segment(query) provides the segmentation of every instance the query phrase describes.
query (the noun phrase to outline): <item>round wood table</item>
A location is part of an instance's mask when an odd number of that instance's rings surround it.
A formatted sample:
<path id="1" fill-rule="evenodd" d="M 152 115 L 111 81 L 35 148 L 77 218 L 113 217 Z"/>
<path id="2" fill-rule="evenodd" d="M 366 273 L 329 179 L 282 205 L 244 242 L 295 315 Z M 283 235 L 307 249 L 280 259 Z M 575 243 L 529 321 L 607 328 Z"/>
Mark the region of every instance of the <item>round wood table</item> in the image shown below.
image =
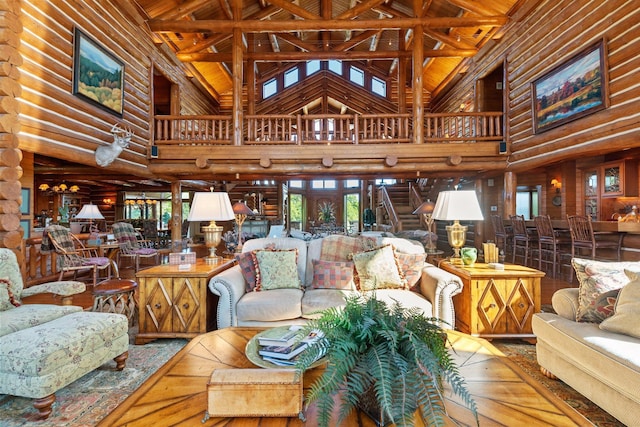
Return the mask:
<path id="1" fill-rule="evenodd" d="M 92 311 L 125 314 L 129 320 L 129 324 L 133 325 L 137 311 L 137 303 L 135 297 L 135 292 L 138 286 L 136 281 L 128 279 L 107 279 L 95 285 L 93 291 L 94 302 Z"/>

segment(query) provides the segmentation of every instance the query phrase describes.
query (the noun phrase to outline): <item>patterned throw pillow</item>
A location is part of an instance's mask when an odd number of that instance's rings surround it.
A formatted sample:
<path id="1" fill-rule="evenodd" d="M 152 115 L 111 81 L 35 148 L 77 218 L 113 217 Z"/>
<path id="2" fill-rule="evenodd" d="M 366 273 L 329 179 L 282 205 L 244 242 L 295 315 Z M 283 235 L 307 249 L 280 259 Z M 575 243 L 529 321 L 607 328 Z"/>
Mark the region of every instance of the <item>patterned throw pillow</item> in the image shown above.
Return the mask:
<path id="1" fill-rule="evenodd" d="M 246 292 L 251 292 L 255 289 L 256 285 L 256 271 L 252 252 L 251 251 L 245 252 L 235 255 L 236 259 L 237 260 L 246 283 Z"/>
<path id="2" fill-rule="evenodd" d="M 640 265 L 640 263 L 634 262 L 604 262 L 578 258 L 573 258 L 572 262 L 579 284 L 579 305 L 576 320 L 580 322 L 601 322 L 601 316 L 596 309 L 596 301 L 601 294 L 612 290 L 619 289 L 626 285 L 629 281 L 628 277 L 624 274 L 624 269 Z"/>
<path id="3" fill-rule="evenodd" d="M 411 288 L 415 286 L 419 286 L 419 281 L 421 277 L 426 255 L 425 253 L 419 254 L 413 254 L 401 253 L 396 251 L 395 255 L 396 255 L 400 268 L 404 275 L 407 282 L 407 286 Z"/>
<path id="4" fill-rule="evenodd" d="M 598 295 L 595 301 L 594 308 L 594 315 L 599 319 L 595 322 L 600 322 L 614 314 L 614 309 L 618 295 L 619 295 L 620 289 L 613 289 L 615 290 L 608 291 Z"/>
<path id="5" fill-rule="evenodd" d="M 371 250 L 353 254 L 353 261 L 355 265 L 357 275 L 356 284 L 361 291 L 368 291 L 378 289 L 394 288 L 407 289 L 407 282 L 398 264 L 392 245 L 385 245 Z"/>
<path id="6" fill-rule="evenodd" d="M 257 250 L 253 252 L 255 268 L 256 268 L 256 291 L 264 291 L 273 289 L 290 288 L 301 288 L 301 284 L 298 273 L 297 267 L 298 249 L 289 249 L 287 250 Z"/>
<path id="7" fill-rule="evenodd" d="M 312 288 L 317 289 L 333 289 L 350 290 L 354 288 L 353 273 L 354 264 L 351 262 L 331 261 L 317 260 L 313 259 L 313 275 Z"/>
<path id="8" fill-rule="evenodd" d="M 329 235 L 331 236 L 324 237 L 322 241 L 320 259 L 327 261 L 349 261 L 352 254 L 355 253 L 364 251 L 375 248 L 376 239 L 374 238 L 363 236 L 355 237 L 340 235 Z"/>
<path id="9" fill-rule="evenodd" d="M 599 325 L 601 329 L 640 338 L 640 267 L 635 267 L 637 268 L 625 270 L 626 274 L 631 281 L 621 289 L 616 302 L 613 316 L 606 319 Z"/>

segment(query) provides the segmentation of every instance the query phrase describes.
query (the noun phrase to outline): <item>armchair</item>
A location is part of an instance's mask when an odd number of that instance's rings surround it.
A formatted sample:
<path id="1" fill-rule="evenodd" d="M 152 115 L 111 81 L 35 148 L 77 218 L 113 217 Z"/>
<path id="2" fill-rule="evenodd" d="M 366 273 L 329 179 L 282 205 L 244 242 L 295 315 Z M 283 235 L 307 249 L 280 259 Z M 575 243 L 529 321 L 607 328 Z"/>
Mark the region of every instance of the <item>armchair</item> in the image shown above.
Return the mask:
<path id="1" fill-rule="evenodd" d="M 124 222 L 117 222 L 112 225 L 112 229 L 115 237 L 119 244 L 120 248 L 117 256 L 119 264 L 121 258 L 123 257 L 131 259 L 134 261 L 136 273 L 139 270 L 140 258 L 150 258 L 154 257 L 156 264 L 159 262 L 159 252 L 155 249 L 151 247 L 151 242 L 139 238 L 139 233 L 136 232 L 132 224 Z"/>
<path id="2" fill-rule="evenodd" d="M 53 250 L 57 256 L 57 266 L 60 271 L 59 281 L 61 280 L 66 272 L 74 272 L 74 280 L 77 276 L 78 272 L 91 270 L 93 285 L 97 285 L 98 271 L 106 270 L 106 279 L 110 278 L 113 266 L 117 276 L 117 268 L 111 259 L 104 257 L 99 257 L 96 249 L 87 248 L 71 233 L 69 229 L 59 225 L 51 225 L 45 229 L 42 239 L 41 252 Z"/>

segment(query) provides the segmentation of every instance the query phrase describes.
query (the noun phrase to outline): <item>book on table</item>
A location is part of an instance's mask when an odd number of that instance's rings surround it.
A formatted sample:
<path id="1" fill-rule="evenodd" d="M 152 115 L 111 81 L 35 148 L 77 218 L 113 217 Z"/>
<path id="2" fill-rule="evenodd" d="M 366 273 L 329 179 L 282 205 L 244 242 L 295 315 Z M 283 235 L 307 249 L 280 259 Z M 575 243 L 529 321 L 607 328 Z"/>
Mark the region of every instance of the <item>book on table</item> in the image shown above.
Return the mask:
<path id="1" fill-rule="evenodd" d="M 273 346 L 288 347 L 299 341 L 302 328 L 298 326 L 293 326 L 287 329 L 275 328 L 262 332 L 258 338 L 259 345 L 264 346 Z"/>
<path id="2" fill-rule="evenodd" d="M 302 352 L 307 348 L 308 344 L 309 343 L 305 342 L 299 341 L 290 346 L 263 346 L 258 352 L 261 356 L 276 359 L 290 360 Z"/>

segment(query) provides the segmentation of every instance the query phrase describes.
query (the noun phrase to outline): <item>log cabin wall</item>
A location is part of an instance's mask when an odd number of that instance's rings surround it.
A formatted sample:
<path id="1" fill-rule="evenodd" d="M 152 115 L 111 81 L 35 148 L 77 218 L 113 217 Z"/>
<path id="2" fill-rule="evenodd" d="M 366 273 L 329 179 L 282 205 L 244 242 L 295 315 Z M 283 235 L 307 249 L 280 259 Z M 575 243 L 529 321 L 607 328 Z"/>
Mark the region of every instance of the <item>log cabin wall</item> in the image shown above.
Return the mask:
<path id="1" fill-rule="evenodd" d="M 193 85 L 187 77 L 188 72 L 183 65 L 157 48 L 150 33 L 145 32 L 139 24 L 132 21 L 126 9 L 116 6 L 110 1 L 76 0 L 68 2 L 33 0 L 21 0 L 23 29 L 20 50 L 24 62 L 21 71 L 22 92 L 20 145 L 23 150 L 37 152 L 46 143 L 48 155 L 60 158 L 73 158 L 76 162 L 95 166 L 94 154 L 96 147 L 113 142 L 110 130 L 114 123 L 131 128 L 135 134 L 128 147 L 109 168 L 132 171 L 143 176 L 151 176 L 146 169 L 149 143 L 151 139 L 150 125 L 153 119 L 152 90 L 152 69 L 162 74 L 180 89 L 179 105 L 181 114 L 211 114 L 216 108 L 213 100 Z M 74 27 L 77 27 L 124 63 L 124 106 L 122 118 L 89 104 L 72 93 Z"/>

